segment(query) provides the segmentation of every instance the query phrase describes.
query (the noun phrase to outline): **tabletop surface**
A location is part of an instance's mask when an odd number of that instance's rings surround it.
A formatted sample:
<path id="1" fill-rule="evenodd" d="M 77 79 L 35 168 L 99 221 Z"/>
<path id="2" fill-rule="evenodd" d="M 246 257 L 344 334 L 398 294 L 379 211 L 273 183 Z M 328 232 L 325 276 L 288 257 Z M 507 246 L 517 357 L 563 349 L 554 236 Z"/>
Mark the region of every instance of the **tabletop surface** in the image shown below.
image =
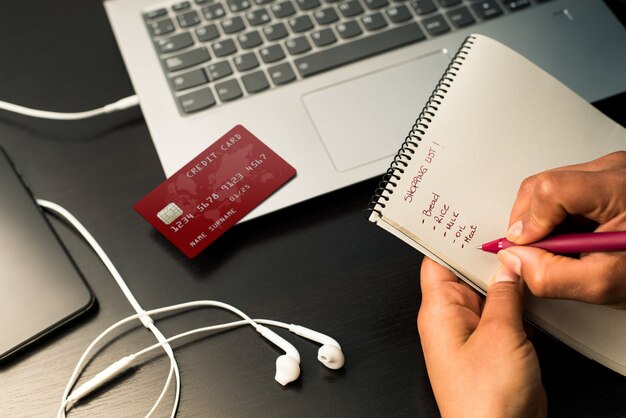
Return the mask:
<path id="1" fill-rule="evenodd" d="M 439 416 L 428 379 L 415 323 L 419 302 L 419 252 L 366 221 L 362 213 L 379 179 L 372 179 L 233 227 L 193 261 L 186 258 L 131 209 L 134 203 L 165 179 L 145 123 L 138 108 L 90 120 L 70 122 L 36 120 L 4 112 L 0 113 L 0 143 L 14 160 L 36 197 L 59 203 L 79 218 L 105 249 L 144 308 L 148 309 L 198 299 L 213 299 L 231 303 L 251 315 L 304 325 L 325 333 L 339 341 L 346 356 L 346 366 L 338 371 L 327 370 L 315 360 L 318 345 L 278 330 L 300 350 L 302 374 L 300 380 L 284 388 L 274 381 L 275 358 L 281 353 L 248 327 L 175 343 L 183 384 L 179 416 Z M 0 99 L 35 108 L 63 111 L 89 110 L 134 94 L 100 0 L 59 0 L 52 2 L 5 2 L 0 8 Z M 98 303 L 90 312 L 35 344 L 32 348 L 0 365 L 0 407 L 2 416 L 55 416 L 65 385 L 82 351 L 105 327 L 134 312 L 97 256 L 75 232 L 57 217 L 48 217 L 95 294 Z M 593 362 L 537 330 L 532 336 L 541 364 L 551 416 L 626 416 L 626 379 Z M 140 368 L 132 369 L 75 407 L 72 416 L 140 416 L 148 412 L 163 387 L 170 363 L 161 353 L 147 357 Z M 155 342 L 150 333 L 135 325 L 109 338 L 85 372 L 89 377 L 121 357 Z M 202 309 L 166 317 L 157 323 L 165 335 L 234 319 L 230 314 L 218 310 Z M 595 104 L 625 126 L 626 93 Z M 168 416 L 173 396 L 170 390 L 157 416 Z"/>

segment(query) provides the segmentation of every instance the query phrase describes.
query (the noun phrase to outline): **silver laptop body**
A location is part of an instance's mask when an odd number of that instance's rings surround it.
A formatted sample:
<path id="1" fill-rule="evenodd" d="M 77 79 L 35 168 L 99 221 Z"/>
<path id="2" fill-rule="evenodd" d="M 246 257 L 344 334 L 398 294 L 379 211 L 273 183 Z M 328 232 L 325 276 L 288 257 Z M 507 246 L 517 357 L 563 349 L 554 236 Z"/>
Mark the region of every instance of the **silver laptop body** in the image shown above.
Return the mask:
<path id="1" fill-rule="evenodd" d="M 444 9 L 440 13 L 453 30 L 439 35 L 431 35 L 425 23 L 406 2 L 414 17 L 426 39 L 303 78 L 296 58 L 289 55 L 283 60 L 293 66 L 296 79 L 284 85 L 274 86 L 269 76 L 271 88 L 250 95 L 242 86 L 243 96 L 230 102 L 217 101 L 216 105 L 188 114 L 182 112 L 171 84 L 176 72 L 170 75 L 164 67 L 164 56 L 159 56 L 145 14 L 165 7 L 176 25 L 171 7 L 181 1 L 161 2 L 153 0 L 105 0 L 105 7 L 165 173 L 168 177 L 236 124 L 242 124 L 297 169 L 297 177 L 253 211 L 247 218 L 255 217 L 383 173 L 401 143 L 454 53 L 469 33 L 480 33 L 495 38 L 529 58 L 589 101 L 595 101 L 626 90 L 626 31 L 601 0 L 555 0 L 543 3 L 533 2 L 522 10 L 510 10 L 505 2 L 497 2 L 504 13 L 496 18 L 482 20 L 457 30 Z M 210 61 L 185 70 L 204 67 L 219 60 L 212 56 Z M 460 4 L 472 11 L 476 1 L 465 1 Z M 337 36 L 335 47 L 347 42 Z M 261 62 L 259 69 L 267 71 L 270 66 Z M 241 82 L 241 73 L 230 76 Z M 401 25 L 388 24 L 389 31 Z M 190 49 L 203 44 L 194 38 L 195 44 Z M 313 43 L 312 54 L 318 50 Z M 208 41 L 207 50 L 213 52 Z"/>

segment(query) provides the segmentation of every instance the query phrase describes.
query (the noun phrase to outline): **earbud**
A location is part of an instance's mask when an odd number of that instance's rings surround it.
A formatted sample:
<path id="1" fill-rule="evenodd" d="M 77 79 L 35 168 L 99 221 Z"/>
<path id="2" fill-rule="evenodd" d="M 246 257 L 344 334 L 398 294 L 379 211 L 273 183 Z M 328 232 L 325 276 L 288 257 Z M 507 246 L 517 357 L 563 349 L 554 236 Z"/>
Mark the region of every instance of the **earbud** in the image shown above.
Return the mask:
<path id="1" fill-rule="evenodd" d="M 293 345 L 281 337 L 273 331 L 261 325 L 257 325 L 255 328 L 259 333 L 284 351 L 285 351 L 285 354 L 278 357 L 276 361 L 276 369 L 275 380 L 283 386 L 293 381 L 297 380 L 300 374 L 300 369 L 299 365 L 300 361 L 300 355 Z"/>
<path id="2" fill-rule="evenodd" d="M 341 349 L 339 346 L 328 344 L 324 344 L 318 351 L 318 360 L 324 364 L 327 367 L 334 370 L 339 369 L 343 366 L 345 362 L 345 358 Z"/>
<path id="3" fill-rule="evenodd" d="M 288 330 L 295 334 L 322 344 L 322 346 L 318 352 L 318 360 L 330 369 L 339 369 L 344 366 L 345 358 L 340 346 L 338 342 L 324 334 L 299 325 L 290 324 Z"/>
<path id="4" fill-rule="evenodd" d="M 285 354 L 278 357 L 276 361 L 276 367 L 275 380 L 279 383 L 284 386 L 291 382 L 297 380 L 300 374 L 300 369 L 299 364 L 296 360 L 289 356 Z"/>

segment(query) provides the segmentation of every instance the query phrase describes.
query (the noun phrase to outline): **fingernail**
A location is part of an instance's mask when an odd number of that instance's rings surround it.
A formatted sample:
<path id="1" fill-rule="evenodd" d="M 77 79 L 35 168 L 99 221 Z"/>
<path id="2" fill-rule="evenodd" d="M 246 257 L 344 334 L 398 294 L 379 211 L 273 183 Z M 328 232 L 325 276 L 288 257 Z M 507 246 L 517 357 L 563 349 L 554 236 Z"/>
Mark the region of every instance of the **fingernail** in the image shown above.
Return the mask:
<path id="1" fill-rule="evenodd" d="M 521 261 L 519 257 L 511 252 L 504 250 L 498 252 L 497 256 L 500 262 L 509 270 L 513 272 L 519 276 L 521 276 Z"/>
<path id="2" fill-rule="evenodd" d="M 508 282 L 517 283 L 521 280 L 520 279 L 519 275 L 516 274 L 505 268 L 500 267 L 502 268 L 499 268 L 494 277 L 493 281 L 494 283 L 501 282 Z"/>
<path id="3" fill-rule="evenodd" d="M 519 220 L 510 226 L 507 232 L 507 233 L 506 237 L 511 241 L 515 241 L 516 239 L 520 237 L 523 229 L 523 224 L 521 220 Z"/>

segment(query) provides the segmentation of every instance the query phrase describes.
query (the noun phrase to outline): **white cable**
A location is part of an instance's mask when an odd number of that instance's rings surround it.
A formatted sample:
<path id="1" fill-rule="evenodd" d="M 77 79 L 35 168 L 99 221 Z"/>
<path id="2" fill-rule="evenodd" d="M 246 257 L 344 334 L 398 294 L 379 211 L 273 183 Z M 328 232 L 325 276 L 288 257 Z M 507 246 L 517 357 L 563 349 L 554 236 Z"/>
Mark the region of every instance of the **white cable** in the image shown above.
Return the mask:
<path id="1" fill-rule="evenodd" d="M 136 106 L 139 104 L 139 99 L 137 95 L 133 95 L 124 98 L 100 108 L 86 111 L 76 112 L 58 112 L 27 108 L 23 106 L 1 101 L 0 102 L 0 109 L 27 116 L 38 118 L 60 120 L 76 120 L 88 118 L 104 114 L 106 114 Z"/>
<path id="2" fill-rule="evenodd" d="M 84 238 L 92 247 L 97 254 L 101 259 L 113 277 L 135 311 L 140 314 L 144 311 L 124 281 L 121 275 L 117 270 L 114 265 L 105 252 L 85 227 L 66 209 L 55 203 L 40 199 L 36 199 L 37 204 L 54 212 L 60 215 L 68 221 Z M 150 317 L 144 314 L 140 318 L 146 328 L 152 321 Z"/>
<path id="3" fill-rule="evenodd" d="M 88 356 L 98 343 L 107 335 L 115 329 L 127 323 L 139 318 L 140 314 L 134 314 L 120 320 L 114 324 L 110 326 L 92 341 L 81 356 L 70 378 L 63 395 L 64 403 L 69 396 L 70 389 L 76 382 L 80 374 Z M 212 301 L 193 301 L 151 310 L 146 312 L 149 316 L 172 311 L 208 306 L 218 306 Z M 215 329 L 226 328 L 250 324 L 250 320 L 243 320 L 215 326 Z M 266 320 L 254 320 L 254 322 L 265 323 L 269 325 L 280 326 L 287 328 L 287 324 Z M 218 301 L 220 305 L 226 305 Z M 161 342 L 155 346 L 161 346 Z M 178 338 L 182 338 L 179 333 Z"/>
<path id="4" fill-rule="evenodd" d="M 139 304 L 119 273 L 105 252 L 85 227 L 68 211 L 59 205 L 42 199 L 35 200 L 39 205 L 55 212 L 66 219 L 85 239 L 89 243 L 108 269 L 122 291 L 137 314 L 137 318 L 141 320 L 142 324 L 151 331 L 159 342 L 163 343 L 163 348 L 170 359 L 170 370 L 166 384 L 161 393 L 154 407 L 150 411 L 148 417 L 152 414 L 163 397 L 171 381 L 172 371 L 176 377 L 176 394 L 171 416 L 173 418 L 176 413 L 180 398 L 180 372 L 172 348 L 166 341 L 162 333 L 157 329 L 152 320 Z M 61 403 L 66 404 L 67 395 L 65 393 Z M 60 416 L 65 417 L 65 408 L 60 412 Z M 71 390 L 72 383 L 68 391 Z"/>
<path id="5" fill-rule="evenodd" d="M 276 341 L 281 337 L 259 324 L 264 323 L 285 328 L 292 330 L 289 325 L 277 321 L 263 320 L 255 321 L 243 312 L 231 305 L 217 301 L 200 301 L 188 302 L 148 311 L 143 310 L 117 270 L 107 255 L 90 233 L 71 213 L 58 204 L 37 198 L 36 202 L 41 206 L 55 212 L 66 219 L 84 238 L 92 247 L 101 259 L 136 312 L 137 313 L 121 320 L 108 328 L 95 339 L 87 348 L 79 360 L 65 389 L 57 417 L 62 418 L 66 417 L 66 410 L 81 398 L 129 368 L 138 355 L 134 354 L 124 357 L 111 365 L 69 394 L 84 368 L 85 360 L 93 348 L 111 331 L 125 323 L 138 318 L 145 327 L 152 331 L 159 343 L 140 351 L 141 354 L 160 347 L 166 352 L 170 359 L 170 370 L 164 387 L 157 400 L 147 415 L 148 418 L 154 413 L 165 395 L 171 381 L 172 374 L 176 375 L 176 393 L 171 418 L 175 416 L 180 398 L 180 374 L 173 350 L 168 342 L 199 332 L 222 328 L 238 326 L 249 324 L 265 337 L 285 350 L 299 363 L 299 355 L 293 346 L 287 343 L 290 348 Z M 181 309 L 186 309 L 201 306 L 208 306 L 217 307 L 228 310 L 243 318 L 243 320 L 225 324 L 192 330 L 167 339 L 156 327 L 150 315 Z"/>
<path id="6" fill-rule="evenodd" d="M 177 304 L 151 310 L 144 312 L 144 315 L 156 315 L 178 310 L 184 310 L 201 307 L 216 307 L 228 310 L 245 319 L 242 320 L 214 326 L 201 328 L 171 337 L 165 342 L 160 342 L 150 347 L 158 347 L 169 342 L 171 340 L 180 338 L 198 332 L 205 332 L 216 329 L 229 328 L 248 324 L 256 328 L 260 324 L 264 324 L 281 327 L 288 329 L 289 325 L 281 322 L 261 319 L 255 321 L 238 309 L 228 304 L 218 301 L 202 300 Z M 66 401 L 70 396 L 70 391 L 76 382 L 82 371 L 86 362 L 86 359 L 98 343 L 109 333 L 120 326 L 139 318 L 141 314 L 134 314 L 120 320 L 109 327 L 91 342 L 80 358 L 72 374 L 64 392 L 62 403 L 57 416 L 60 417 L 65 417 L 65 408 L 72 405 Z M 162 397 L 159 397 L 159 399 L 151 411 L 156 409 Z M 140 356 L 135 352 L 136 357 Z"/>
<path id="7" fill-rule="evenodd" d="M 170 337 L 166 341 L 170 343 L 174 341 L 194 334 L 218 330 L 223 329 L 227 329 L 239 327 L 251 324 L 245 320 L 231 322 L 193 329 Z M 289 329 L 290 324 L 284 323 L 278 321 L 262 319 L 253 319 L 254 323 L 269 325 Z M 139 357 L 155 349 L 159 348 L 163 343 L 159 342 L 143 349 L 131 355 Z"/>
<path id="8" fill-rule="evenodd" d="M 117 362 L 130 358 L 125 364 L 124 368 L 113 374 L 108 374 L 106 380 L 100 383 L 101 384 L 111 379 L 132 366 L 132 362 L 138 357 L 173 341 L 193 334 L 221 329 L 225 329 L 249 325 L 258 328 L 260 324 L 264 324 L 289 329 L 291 325 L 277 321 L 262 319 L 252 319 L 238 309 L 228 304 L 218 301 L 198 300 L 146 311 L 147 316 L 178 310 L 183 310 L 200 307 L 216 307 L 226 309 L 244 318 L 243 320 L 194 329 L 168 338 L 141 350 L 122 359 Z M 139 318 L 140 314 L 134 314 L 122 319 L 108 328 L 95 339 L 87 348 L 79 360 L 66 387 L 63 397 L 63 401 L 57 417 L 65 417 L 65 410 L 82 397 L 99 386 L 93 384 L 94 377 L 70 394 L 69 392 L 81 373 L 86 359 L 93 349 L 109 332 L 126 323 Z M 160 396 L 148 416 L 154 411 L 163 397 Z M 98 374 L 103 374 L 114 365 L 112 365 Z M 89 386 L 89 390 L 85 390 L 85 386 Z M 75 395 L 78 391 L 81 395 Z"/>

